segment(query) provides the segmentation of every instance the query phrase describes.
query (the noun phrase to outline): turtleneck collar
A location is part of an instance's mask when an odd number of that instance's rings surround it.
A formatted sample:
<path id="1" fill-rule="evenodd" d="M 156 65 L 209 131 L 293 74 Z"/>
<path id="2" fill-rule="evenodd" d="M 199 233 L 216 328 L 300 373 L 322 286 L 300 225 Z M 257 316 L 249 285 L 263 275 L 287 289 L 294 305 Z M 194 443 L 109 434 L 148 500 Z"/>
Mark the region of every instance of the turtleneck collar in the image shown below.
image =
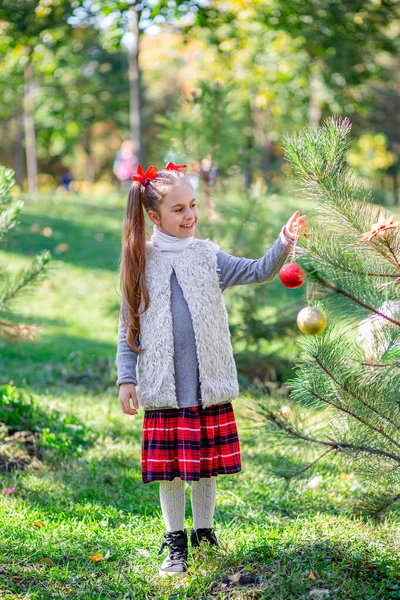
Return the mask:
<path id="1" fill-rule="evenodd" d="M 193 243 L 194 236 L 183 238 L 166 234 L 160 230 L 158 226 L 154 223 L 153 229 L 153 233 L 150 239 L 153 244 L 153 248 L 160 252 L 177 252 L 181 251 L 185 248 Z"/>

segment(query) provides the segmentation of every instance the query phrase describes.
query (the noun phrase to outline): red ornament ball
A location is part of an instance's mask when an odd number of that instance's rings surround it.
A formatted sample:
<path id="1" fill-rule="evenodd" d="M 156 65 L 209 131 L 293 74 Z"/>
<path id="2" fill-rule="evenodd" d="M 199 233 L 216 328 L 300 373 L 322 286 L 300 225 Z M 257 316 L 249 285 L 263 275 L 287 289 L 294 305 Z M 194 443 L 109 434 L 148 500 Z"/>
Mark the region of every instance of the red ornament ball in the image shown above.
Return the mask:
<path id="1" fill-rule="evenodd" d="M 295 262 L 291 261 L 282 267 L 279 273 L 280 279 L 283 285 L 287 287 L 292 289 L 300 287 L 304 282 L 306 278 L 306 274 L 302 268 Z"/>

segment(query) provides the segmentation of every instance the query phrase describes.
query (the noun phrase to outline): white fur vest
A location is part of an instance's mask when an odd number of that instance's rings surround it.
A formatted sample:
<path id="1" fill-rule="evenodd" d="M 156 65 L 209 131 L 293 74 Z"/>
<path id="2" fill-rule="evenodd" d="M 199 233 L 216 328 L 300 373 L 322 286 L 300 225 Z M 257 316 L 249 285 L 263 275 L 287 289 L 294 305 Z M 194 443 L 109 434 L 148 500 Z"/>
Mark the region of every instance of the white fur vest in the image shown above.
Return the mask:
<path id="1" fill-rule="evenodd" d="M 163 253 L 153 249 L 151 240 L 146 242 L 146 278 L 149 292 L 150 302 L 148 309 L 140 316 L 140 347 L 145 350 L 138 355 L 137 374 L 138 383 L 136 389 L 139 405 L 147 409 L 153 409 L 169 407 L 178 408 L 175 386 L 173 325 L 170 300 L 171 296 L 170 278 L 174 268 L 178 282 L 181 287 L 191 315 L 195 337 L 198 362 L 201 394 L 203 408 L 216 404 L 230 402 L 239 395 L 239 389 L 236 365 L 234 360 L 225 301 L 220 288 L 217 267 L 217 253 L 220 247 L 209 239 L 203 240 L 194 237 L 193 243 L 178 253 Z"/>

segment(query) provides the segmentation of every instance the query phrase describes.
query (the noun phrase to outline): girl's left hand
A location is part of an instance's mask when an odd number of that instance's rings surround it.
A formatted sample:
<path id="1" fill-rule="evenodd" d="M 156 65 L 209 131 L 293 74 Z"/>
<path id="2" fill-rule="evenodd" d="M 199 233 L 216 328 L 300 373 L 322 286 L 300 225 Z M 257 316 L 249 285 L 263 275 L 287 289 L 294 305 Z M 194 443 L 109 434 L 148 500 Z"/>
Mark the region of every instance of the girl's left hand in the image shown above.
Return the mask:
<path id="1" fill-rule="evenodd" d="M 303 234 L 306 233 L 308 229 L 308 225 L 307 216 L 305 215 L 300 216 L 300 212 L 298 209 L 289 219 L 285 226 L 285 232 L 288 237 L 294 240 L 298 235 L 299 237 Z"/>

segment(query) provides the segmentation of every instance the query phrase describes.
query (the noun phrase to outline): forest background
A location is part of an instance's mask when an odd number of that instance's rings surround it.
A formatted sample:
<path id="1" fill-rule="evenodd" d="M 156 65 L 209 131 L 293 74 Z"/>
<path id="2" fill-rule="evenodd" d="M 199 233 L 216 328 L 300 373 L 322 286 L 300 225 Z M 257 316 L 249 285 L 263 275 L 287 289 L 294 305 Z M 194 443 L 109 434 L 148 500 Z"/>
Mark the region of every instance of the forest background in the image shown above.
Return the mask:
<path id="1" fill-rule="evenodd" d="M 281 134 L 309 123 L 317 126 L 331 113 L 347 115 L 353 123 L 353 144 L 347 160 L 377 190 L 378 200 L 399 203 L 398 181 L 400 133 L 399 114 L 399 36 L 398 3 L 378 0 L 350 3 L 325 0 L 315 3 L 254 0 L 145 2 L 86 0 L 55 0 L 19 2 L 2 1 L 0 12 L 1 31 L 0 98 L 1 137 L 0 164 L 14 167 L 18 186 L 29 191 L 54 189 L 64 166 L 70 169 L 80 192 L 94 185 L 105 192 L 117 183 L 112 171 L 113 159 L 123 140 L 133 139 L 140 162 L 159 164 L 170 151 L 181 154 L 192 164 L 208 157 L 220 168 L 220 174 L 234 174 L 239 169 L 247 175 L 246 183 L 260 175 L 272 187 L 284 184 L 288 171 L 282 159 Z M 210 88 L 210 98 L 200 98 L 203 85 Z"/>

